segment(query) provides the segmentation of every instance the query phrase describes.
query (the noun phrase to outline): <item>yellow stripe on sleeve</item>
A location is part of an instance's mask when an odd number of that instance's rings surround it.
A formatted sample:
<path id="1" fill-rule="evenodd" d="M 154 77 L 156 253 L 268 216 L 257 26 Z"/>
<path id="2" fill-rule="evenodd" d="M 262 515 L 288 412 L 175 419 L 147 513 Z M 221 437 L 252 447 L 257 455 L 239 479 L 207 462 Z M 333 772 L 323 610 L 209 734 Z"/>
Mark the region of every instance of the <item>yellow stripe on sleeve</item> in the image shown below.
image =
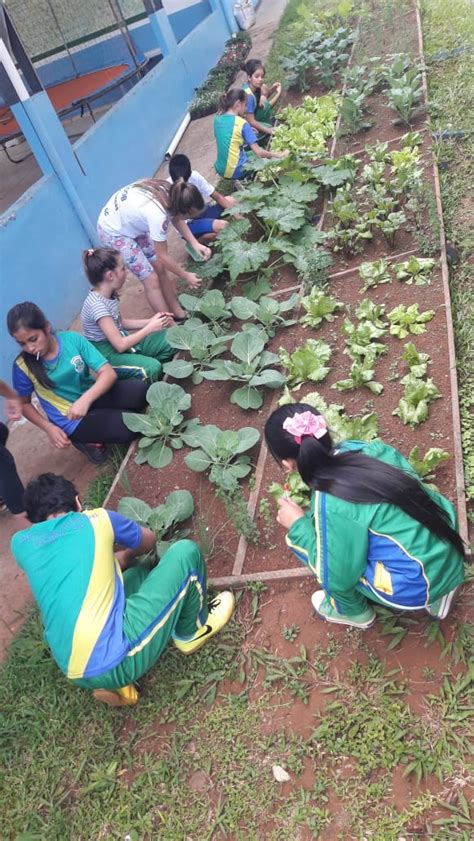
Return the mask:
<path id="1" fill-rule="evenodd" d="M 51 389 L 43 386 L 40 383 L 29 370 L 23 358 L 21 356 L 16 358 L 16 363 L 26 376 L 29 378 L 38 397 L 46 401 L 58 411 L 62 416 L 67 416 L 72 403 L 54 393 Z"/>
<path id="2" fill-rule="evenodd" d="M 235 117 L 235 121 L 231 137 L 230 136 L 229 150 L 224 177 L 231 178 L 238 164 L 240 156 L 240 148 L 243 142 L 242 128 L 246 121 L 240 117 Z"/>

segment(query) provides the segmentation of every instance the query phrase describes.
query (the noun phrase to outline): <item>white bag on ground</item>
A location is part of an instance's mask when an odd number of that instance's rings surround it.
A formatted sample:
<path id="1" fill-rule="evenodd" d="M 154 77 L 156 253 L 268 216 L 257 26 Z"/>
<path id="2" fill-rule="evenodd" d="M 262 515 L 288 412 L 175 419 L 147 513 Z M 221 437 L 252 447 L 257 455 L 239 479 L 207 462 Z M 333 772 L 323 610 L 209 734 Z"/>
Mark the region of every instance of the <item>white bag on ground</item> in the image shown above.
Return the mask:
<path id="1" fill-rule="evenodd" d="M 256 13 L 251 0 L 240 0 L 240 2 L 235 3 L 233 7 L 233 12 L 239 27 L 242 30 L 247 30 L 256 23 Z"/>

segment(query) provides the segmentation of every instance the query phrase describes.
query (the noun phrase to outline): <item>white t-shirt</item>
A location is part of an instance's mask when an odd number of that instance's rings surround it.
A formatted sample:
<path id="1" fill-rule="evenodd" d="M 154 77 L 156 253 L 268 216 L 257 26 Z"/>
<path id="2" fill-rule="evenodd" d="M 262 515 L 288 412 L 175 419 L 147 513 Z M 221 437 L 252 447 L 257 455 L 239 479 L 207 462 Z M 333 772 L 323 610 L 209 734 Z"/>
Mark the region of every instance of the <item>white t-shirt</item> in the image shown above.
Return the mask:
<path id="1" fill-rule="evenodd" d="M 188 180 L 188 182 L 196 187 L 199 191 L 203 197 L 206 203 L 210 198 L 215 189 L 215 187 L 202 176 L 199 172 L 192 170 L 191 174 Z M 173 183 L 171 176 L 168 176 L 167 180 L 169 184 Z"/>
<path id="2" fill-rule="evenodd" d="M 168 213 L 156 200 L 151 198 L 139 187 L 135 184 L 131 184 L 120 189 L 110 198 L 100 213 L 98 223 L 106 233 L 117 236 L 122 235 L 135 238 L 148 233 L 153 241 L 162 242 L 166 241 L 170 220 Z"/>

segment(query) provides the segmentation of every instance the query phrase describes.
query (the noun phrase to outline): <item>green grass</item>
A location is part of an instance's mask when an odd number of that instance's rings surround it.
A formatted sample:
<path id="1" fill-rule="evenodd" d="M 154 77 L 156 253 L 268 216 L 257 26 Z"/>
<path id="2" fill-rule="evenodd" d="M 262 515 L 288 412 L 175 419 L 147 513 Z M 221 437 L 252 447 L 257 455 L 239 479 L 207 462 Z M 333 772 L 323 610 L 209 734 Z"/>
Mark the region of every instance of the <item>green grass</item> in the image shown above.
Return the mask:
<path id="1" fill-rule="evenodd" d="M 449 5 L 449 15 L 444 0 L 423 0 L 422 17 L 425 51 L 428 61 L 428 85 L 431 125 L 434 130 L 466 130 L 472 133 L 464 140 L 447 140 L 438 142 L 435 148 L 438 162 L 441 166 L 440 176 L 444 217 L 447 241 L 455 245 L 459 253 L 460 261 L 451 267 L 450 280 L 460 394 L 460 405 L 465 474 L 468 499 L 474 500 L 474 435 L 472 417 L 474 394 L 473 354 L 474 340 L 474 286 L 471 281 L 474 264 L 474 231 L 471 186 L 474 182 L 474 78 L 474 17 L 470 0 L 453 0 Z M 463 46 L 471 48 L 457 57 L 438 62 L 429 60 L 437 53 Z"/>

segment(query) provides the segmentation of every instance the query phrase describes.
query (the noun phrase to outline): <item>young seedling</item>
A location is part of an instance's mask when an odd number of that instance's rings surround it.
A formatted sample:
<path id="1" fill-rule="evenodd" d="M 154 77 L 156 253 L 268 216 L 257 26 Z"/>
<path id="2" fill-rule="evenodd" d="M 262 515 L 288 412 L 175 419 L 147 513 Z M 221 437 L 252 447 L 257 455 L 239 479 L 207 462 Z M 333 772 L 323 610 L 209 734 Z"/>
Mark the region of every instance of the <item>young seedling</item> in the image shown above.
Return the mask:
<path id="1" fill-rule="evenodd" d="M 191 404 L 191 395 L 186 393 L 180 386 L 163 382 L 151 384 L 147 392 L 147 400 L 150 408 L 147 414 L 141 414 L 124 412 L 122 416 L 125 424 L 129 429 L 142 435 L 138 445 L 138 451 L 135 461 L 139 464 L 147 463 L 154 468 L 161 468 L 166 466 L 172 461 L 173 455 L 172 449 L 181 449 L 183 445 L 183 434 L 198 424 L 197 418 L 184 422 L 183 413 L 189 409 Z"/>
<path id="2" fill-rule="evenodd" d="M 157 556 L 161 557 L 172 543 L 185 538 L 189 533 L 189 529 L 177 529 L 178 525 L 191 517 L 194 512 L 194 503 L 192 495 L 188 490 L 177 490 L 170 493 L 162 503 L 153 508 L 143 501 L 133 497 L 122 497 L 118 504 L 118 513 L 136 522 L 140 525 L 150 528 L 155 534 L 157 541 L 156 548 Z"/>
<path id="3" fill-rule="evenodd" d="M 423 168 L 420 164 L 420 156 L 418 147 L 411 148 L 407 147 L 392 152 L 390 156 L 391 164 L 391 170 L 393 179 L 401 189 L 405 192 L 412 190 L 414 186 L 420 183 L 423 175 Z"/>
<path id="4" fill-rule="evenodd" d="M 404 352 L 401 357 L 408 365 L 410 373 L 413 377 L 420 378 L 425 376 L 427 372 L 427 367 L 431 360 L 429 354 L 418 352 L 415 346 L 412 342 L 410 342 L 404 345 Z"/>
<path id="5" fill-rule="evenodd" d="M 260 389 L 265 386 L 272 389 L 280 387 L 284 382 L 283 374 L 271 366 L 277 364 L 279 360 L 278 355 L 264 350 L 268 337 L 265 331 L 252 328 L 241 332 L 235 336 L 230 349 L 233 359 L 227 360 L 220 359 L 213 362 L 208 370 L 203 372 L 205 379 L 213 381 L 224 381 L 241 382 L 245 384 L 233 392 L 230 399 L 232 403 L 239 405 L 242 409 L 259 409 L 263 402 L 263 397 Z"/>
<path id="6" fill-rule="evenodd" d="M 363 262 L 359 268 L 359 275 L 364 282 L 362 288 L 361 286 L 360 291 L 364 292 L 373 287 L 390 282 L 390 276 L 387 261 L 382 258 L 372 262 Z"/>
<path id="7" fill-rule="evenodd" d="M 251 301 L 247 298 L 235 296 L 229 303 L 229 309 L 236 318 L 243 321 L 249 321 L 258 322 L 264 329 L 268 337 L 274 337 L 276 329 L 291 326 L 297 323 L 297 319 L 291 319 L 285 318 L 285 314 L 293 310 L 298 302 L 298 296 L 295 292 L 289 299 L 280 302 L 273 298 L 267 297 L 261 297 L 258 302 Z"/>
<path id="8" fill-rule="evenodd" d="M 174 359 L 164 364 L 163 369 L 165 373 L 176 379 L 181 379 L 192 377 L 193 384 L 200 384 L 203 380 L 203 371 L 214 359 L 222 354 L 227 348 L 227 343 L 231 337 L 226 335 L 216 336 L 209 327 L 196 319 L 191 319 L 178 327 L 170 328 L 167 332 L 167 340 L 172 347 L 189 355 L 190 359 Z M 230 317 L 230 311 L 226 317 Z"/>
<path id="9" fill-rule="evenodd" d="M 359 321 L 364 322 L 368 321 L 377 328 L 385 331 L 387 324 L 382 320 L 385 315 L 385 304 L 377 304 L 369 299 L 363 299 L 355 310 L 356 317 Z"/>
<path id="10" fill-rule="evenodd" d="M 287 474 L 284 486 L 276 482 L 271 483 L 268 488 L 268 493 L 277 501 L 287 494 L 293 502 L 302 507 L 308 507 L 310 503 L 310 490 L 307 485 L 303 482 L 298 472 L 293 471 Z"/>
<path id="11" fill-rule="evenodd" d="M 397 211 L 395 212 L 390 212 L 386 217 L 381 219 L 377 222 L 377 226 L 381 231 L 390 247 L 394 249 L 396 232 L 406 223 L 406 214 L 402 211 Z"/>
<path id="12" fill-rule="evenodd" d="M 329 360 L 331 355 L 331 351 L 330 346 L 321 340 L 309 339 L 290 355 L 284 348 L 279 348 L 279 357 L 281 365 L 286 369 L 286 381 L 291 388 L 299 389 L 306 382 L 320 382 L 325 379 L 330 369 L 326 364 Z"/>
<path id="13" fill-rule="evenodd" d="M 430 321 L 435 315 L 435 310 L 429 310 L 419 314 L 418 303 L 408 306 L 400 305 L 394 308 L 387 316 L 390 323 L 390 334 L 395 336 L 400 339 L 404 339 L 410 334 L 418 335 L 426 332 L 426 323 Z"/>
<path id="14" fill-rule="evenodd" d="M 426 258 L 411 256 L 408 260 L 394 265 L 395 276 L 398 280 L 406 282 L 409 285 L 425 285 L 430 283 L 431 274 L 435 264 L 435 260 L 431 258 Z"/>
<path id="15" fill-rule="evenodd" d="M 436 447 L 429 448 L 424 457 L 421 457 L 418 445 L 412 448 L 408 458 L 409 463 L 418 474 L 421 479 L 425 480 L 430 484 L 435 477 L 435 473 L 439 465 L 449 460 L 450 456 L 444 449 Z"/>
<path id="16" fill-rule="evenodd" d="M 197 426 L 191 431 L 183 436 L 184 443 L 193 448 L 193 452 L 186 455 L 184 460 L 187 466 L 194 471 L 201 472 L 209 471 L 209 480 L 224 492 L 231 493 L 236 491 L 240 480 L 248 475 L 252 468 L 250 456 L 244 454 L 254 446 L 260 438 L 260 434 L 257 429 L 250 427 L 244 427 L 237 431 L 233 430 L 221 430 L 215 425 Z"/>
<path id="17" fill-rule="evenodd" d="M 375 360 L 375 352 L 368 351 L 362 358 L 358 358 L 353 361 L 347 378 L 336 382 L 332 387 L 340 391 L 351 390 L 362 387 L 366 388 L 372 393 L 379 396 L 384 390 L 382 384 L 374 380 L 375 371 L 373 367 Z"/>
<path id="18" fill-rule="evenodd" d="M 326 295 L 324 291 L 317 287 L 313 287 L 309 295 L 301 298 L 301 305 L 307 314 L 300 319 L 300 323 L 304 327 L 318 328 L 324 321 L 333 322 L 335 318 L 334 313 L 338 310 L 342 309 L 344 305 L 331 296 Z"/>
<path id="19" fill-rule="evenodd" d="M 341 333 L 345 336 L 346 342 L 346 346 L 344 353 L 350 356 L 354 361 L 360 357 L 364 358 L 368 355 L 374 359 L 386 352 L 386 345 L 376 340 L 385 335 L 386 331 L 385 325 L 379 326 L 371 320 L 364 320 L 355 325 L 346 317 L 341 327 Z"/>

